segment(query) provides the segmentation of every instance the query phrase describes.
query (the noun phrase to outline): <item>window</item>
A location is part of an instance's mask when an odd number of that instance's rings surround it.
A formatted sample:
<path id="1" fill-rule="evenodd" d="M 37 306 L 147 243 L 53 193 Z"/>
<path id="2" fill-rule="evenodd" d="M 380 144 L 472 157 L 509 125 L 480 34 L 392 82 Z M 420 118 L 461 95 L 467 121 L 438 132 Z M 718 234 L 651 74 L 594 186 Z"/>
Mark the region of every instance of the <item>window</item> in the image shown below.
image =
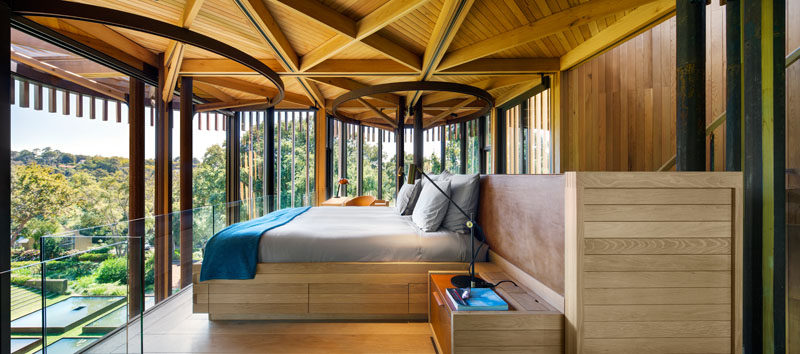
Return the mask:
<path id="1" fill-rule="evenodd" d="M 524 100 L 517 105 L 505 110 L 506 137 L 507 137 L 506 145 L 507 173 L 512 174 L 543 174 L 552 173 L 552 155 L 549 102 L 551 93 L 548 89 Z"/>

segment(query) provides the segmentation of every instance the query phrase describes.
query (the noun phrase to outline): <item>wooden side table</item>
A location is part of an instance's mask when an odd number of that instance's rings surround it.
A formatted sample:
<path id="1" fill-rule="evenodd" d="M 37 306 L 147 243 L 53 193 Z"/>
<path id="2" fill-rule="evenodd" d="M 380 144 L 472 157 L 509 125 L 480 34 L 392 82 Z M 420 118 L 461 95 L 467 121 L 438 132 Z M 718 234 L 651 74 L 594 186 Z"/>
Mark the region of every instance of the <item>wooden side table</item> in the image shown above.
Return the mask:
<path id="1" fill-rule="evenodd" d="M 343 206 L 349 201 L 353 199 L 355 197 L 333 197 L 321 203 L 321 206 Z"/>
<path id="2" fill-rule="evenodd" d="M 451 288 L 450 278 L 458 274 L 448 273 L 439 274 L 431 272 L 429 276 L 429 320 L 440 353 L 517 352 L 564 353 L 564 315 L 544 301 L 541 297 L 526 289 L 507 283 L 500 284 L 495 290 L 509 305 L 509 311 L 457 311 L 446 293 L 446 288 Z M 480 273 L 483 279 L 495 283 L 501 280 L 514 280 L 501 272 L 495 273 Z"/>

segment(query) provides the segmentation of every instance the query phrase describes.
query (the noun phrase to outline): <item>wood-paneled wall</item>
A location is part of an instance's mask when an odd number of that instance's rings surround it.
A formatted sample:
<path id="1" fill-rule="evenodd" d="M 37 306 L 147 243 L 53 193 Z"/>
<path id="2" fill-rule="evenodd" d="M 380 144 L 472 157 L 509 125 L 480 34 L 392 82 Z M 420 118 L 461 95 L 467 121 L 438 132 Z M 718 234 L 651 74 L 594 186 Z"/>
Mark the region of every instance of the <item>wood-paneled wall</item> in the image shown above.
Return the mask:
<path id="1" fill-rule="evenodd" d="M 787 226 L 788 297 L 787 316 L 788 320 L 787 333 L 788 342 L 787 352 L 793 354 L 800 354 L 800 60 L 787 68 L 786 75 L 786 104 L 787 136 L 786 168 L 791 171 L 787 176 Z M 786 20 L 786 48 L 787 54 L 800 47 L 800 22 L 796 20 Z M 787 4 L 786 13 L 787 19 L 800 19 L 800 1 L 790 0 Z"/>
<path id="2" fill-rule="evenodd" d="M 563 73 L 561 89 L 561 139 L 561 171 L 655 171 L 676 153 L 675 133 L 676 85 L 675 59 L 676 23 L 674 17 L 598 56 Z M 715 2 L 707 7 L 706 120 L 708 125 L 725 110 L 725 10 Z M 724 170 L 724 125 L 714 132 L 714 170 Z M 710 167 L 711 159 L 709 155 L 706 162 Z M 710 150 L 711 138 L 706 140 Z"/>
<path id="3" fill-rule="evenodd" d="M 658 172 L 629 174 L 590 172 L 566 173 L 565 227 L 566 272 L 565 311 L 567 324 L 566 353 L 741 353 L 742 212 L 742 176 L 741 172 L 704 173 Z"/>

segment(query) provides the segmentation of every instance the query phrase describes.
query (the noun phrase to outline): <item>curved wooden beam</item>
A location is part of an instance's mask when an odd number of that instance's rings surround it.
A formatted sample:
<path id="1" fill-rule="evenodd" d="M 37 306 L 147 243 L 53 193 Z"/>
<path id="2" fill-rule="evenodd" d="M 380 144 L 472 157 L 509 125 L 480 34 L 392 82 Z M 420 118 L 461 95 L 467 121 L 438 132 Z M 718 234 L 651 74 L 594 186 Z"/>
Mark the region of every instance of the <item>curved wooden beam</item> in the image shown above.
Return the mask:
<path id="1" fill-rule="evenodd" d="M 276 86 L 277 90 L 276 95 L 268 100 L 270 106 L 274 106 L 284 98 L 285 90 L 283 82 L 276 72 L 260 61 L 242 51 L 222 42 L 187 29 L 147 17 L 103 7 L 72 2 L 53 0 L 41 0 L 37 1 L 15 1 L 10 4 L 12 14 L 20 16 L 36 16 L 62 18 L 85 21 L 125 28 L 167 38 L 200 48 L 233 60 L 252 69 L 266 78 Z"/>

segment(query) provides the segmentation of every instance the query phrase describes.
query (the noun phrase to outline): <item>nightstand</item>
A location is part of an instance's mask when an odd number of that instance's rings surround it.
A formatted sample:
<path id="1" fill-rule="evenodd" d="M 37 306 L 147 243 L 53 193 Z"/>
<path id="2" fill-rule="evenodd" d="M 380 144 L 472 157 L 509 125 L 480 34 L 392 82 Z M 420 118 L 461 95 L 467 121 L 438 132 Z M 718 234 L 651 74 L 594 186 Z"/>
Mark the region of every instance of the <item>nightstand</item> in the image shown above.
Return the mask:
<path id="1" fill-rule="evenodd" d="M 464 273 L 447 273 L 429 272 L 429 321 L 440 353 L 528 352 L 545 353 L 564 353 L 564 315 L 546 302 L 539 296 L 529 290 L 510 283 L 500 284 L 495 290 L 509 305 L 509 311 L 456 311 L 454 306 L 446 294 L 446 288 L 453 287 L 449 281 L 453 276 Z M 494 284 L 502 280 L 514 280 L 501 271 L 478 273 L 482 278 Z"/>

